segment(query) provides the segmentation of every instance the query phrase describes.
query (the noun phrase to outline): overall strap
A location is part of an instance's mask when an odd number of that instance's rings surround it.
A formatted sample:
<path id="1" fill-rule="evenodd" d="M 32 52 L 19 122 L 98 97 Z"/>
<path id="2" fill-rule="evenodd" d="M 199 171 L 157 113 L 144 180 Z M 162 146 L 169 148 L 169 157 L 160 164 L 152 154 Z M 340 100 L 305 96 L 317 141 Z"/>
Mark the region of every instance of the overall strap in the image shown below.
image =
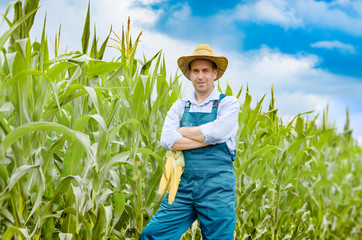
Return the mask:
<path id="1" fill-rule="evenodd" d="M 188 100 L 185 104 L 185 108 L 184 112 L 189 112 L 191 104 L 190 100 L 189 102 Z"/>
<path id="2" fill-rule="evenodd" d="M 219 99 L 220 100 L 215 100 L 213 104 L 213 108 L 218 108 L 219 103 L 222 99 L 226 97 L 228 95 L 222 94 L 220 94 Z"/>

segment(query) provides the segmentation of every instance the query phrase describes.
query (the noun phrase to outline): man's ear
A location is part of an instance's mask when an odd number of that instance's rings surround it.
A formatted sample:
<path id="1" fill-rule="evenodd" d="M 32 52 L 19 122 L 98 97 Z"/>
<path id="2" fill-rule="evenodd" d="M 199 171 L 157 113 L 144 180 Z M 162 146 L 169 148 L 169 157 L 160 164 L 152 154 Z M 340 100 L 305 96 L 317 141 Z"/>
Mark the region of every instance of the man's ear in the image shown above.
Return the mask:
<path id="1" fill-rule="evenodd" d="M 214 79 L 215 81 L 218 73 L 218 69 L 214 69 Z"/>

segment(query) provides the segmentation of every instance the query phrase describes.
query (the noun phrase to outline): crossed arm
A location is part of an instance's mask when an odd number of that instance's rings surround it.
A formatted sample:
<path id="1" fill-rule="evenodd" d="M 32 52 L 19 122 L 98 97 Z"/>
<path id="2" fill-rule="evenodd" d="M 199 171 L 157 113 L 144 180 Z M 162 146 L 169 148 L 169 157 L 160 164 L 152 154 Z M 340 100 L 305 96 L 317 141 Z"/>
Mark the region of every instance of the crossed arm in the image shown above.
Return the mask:
<path id="1" fill-rule="evenodd" d="M 177 150 L 187 150 L 191 149 L 200 148 L 208 145 L 210 144 L 204 143 L 205 139 L 200 130 L 200 126 L 196 126 L 198 127 L 182 127 L 177 130 L 177 132 L 181 134 L 183 137 L 171 147 L 174 149 Z"/>

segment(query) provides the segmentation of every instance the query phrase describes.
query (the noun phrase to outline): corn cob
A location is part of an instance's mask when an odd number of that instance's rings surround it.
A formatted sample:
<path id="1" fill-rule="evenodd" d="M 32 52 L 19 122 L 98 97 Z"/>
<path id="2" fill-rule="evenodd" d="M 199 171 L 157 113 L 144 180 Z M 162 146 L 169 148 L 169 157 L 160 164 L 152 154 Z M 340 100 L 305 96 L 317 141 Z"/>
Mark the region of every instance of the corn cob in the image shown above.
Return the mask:
<path id="1" fill-rule="evenodd" d="M 173 155 L 171 151 L 168 151 L 166 154 L 166 166 L 165 164 L 166 176 L 163 172 L 159 186 L 159 194 L 163 195 L 168 189 L 170 180 L 171 178 L 172 167 Z"/>
<path id="2" fill-rule="evenodd" d="M 162 175 L 159 187 L 159 193 L 164 195 L 165 191 L 169 190 L 169 201 L 168 201 L 170 205 L 173 204 L 176 195 L 183 170 L 185 165 L 183 153 L 182 151 L 168 151 L 166 154 L 167 161 L 165 166 L 166 170 L 166 177 L 164 174 Z"/>
<path id="3" fill-rule="evenodd" d="M 176 166 L 176 168 L 177 169 L 173 170 L 173 177 L 171 179 L 171 183 L 169 193 L 169 200 L 168 202 L 170 205 L 173 204 L 178 188 L 179 183 L 180 181 L 181 175 L 183 171 L 183 167 L 181 166 Z"/>
<path id="4" fill-rule="evenodd" d="M 183 170 L 185 165 L 183 153 L 182 151 L 176 151 L 174 156 L 174 160 L 172 166 L 172 173 L 170 185 L 169 196 L 169 200 L 168 202 L 170 205 L 173 204 L 178 188 Z"/>

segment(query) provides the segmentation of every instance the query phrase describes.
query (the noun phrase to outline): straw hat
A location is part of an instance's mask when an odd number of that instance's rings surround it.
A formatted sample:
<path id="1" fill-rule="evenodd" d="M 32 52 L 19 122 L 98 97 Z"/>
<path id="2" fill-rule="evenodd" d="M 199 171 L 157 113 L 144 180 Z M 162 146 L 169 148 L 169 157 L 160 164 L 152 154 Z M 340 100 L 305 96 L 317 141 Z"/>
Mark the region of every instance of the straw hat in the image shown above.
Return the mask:
<path id="1" fill-rule="evenodd" d="M 190 81 L 190 71 L 189 66 L 192 61 L 199 59 L 203 59 L 211 61 L 215 63 L 217 67 L 218 71 L 217 76 L 215 80 L 218 80 L 224 73 L 227 67 L 228 63 L 228 61 L 226 57 L 219 56 L 221 57 L 214 56 L 214 54 L 210 48 L 209 45 L 205 44 L 201 44 L 196 47 L 196 48 L 192 55 L 193 56 L 184 56 L 179 58 L 177 62 L 179 67 L 187 79 L 188 78 Z"/>

